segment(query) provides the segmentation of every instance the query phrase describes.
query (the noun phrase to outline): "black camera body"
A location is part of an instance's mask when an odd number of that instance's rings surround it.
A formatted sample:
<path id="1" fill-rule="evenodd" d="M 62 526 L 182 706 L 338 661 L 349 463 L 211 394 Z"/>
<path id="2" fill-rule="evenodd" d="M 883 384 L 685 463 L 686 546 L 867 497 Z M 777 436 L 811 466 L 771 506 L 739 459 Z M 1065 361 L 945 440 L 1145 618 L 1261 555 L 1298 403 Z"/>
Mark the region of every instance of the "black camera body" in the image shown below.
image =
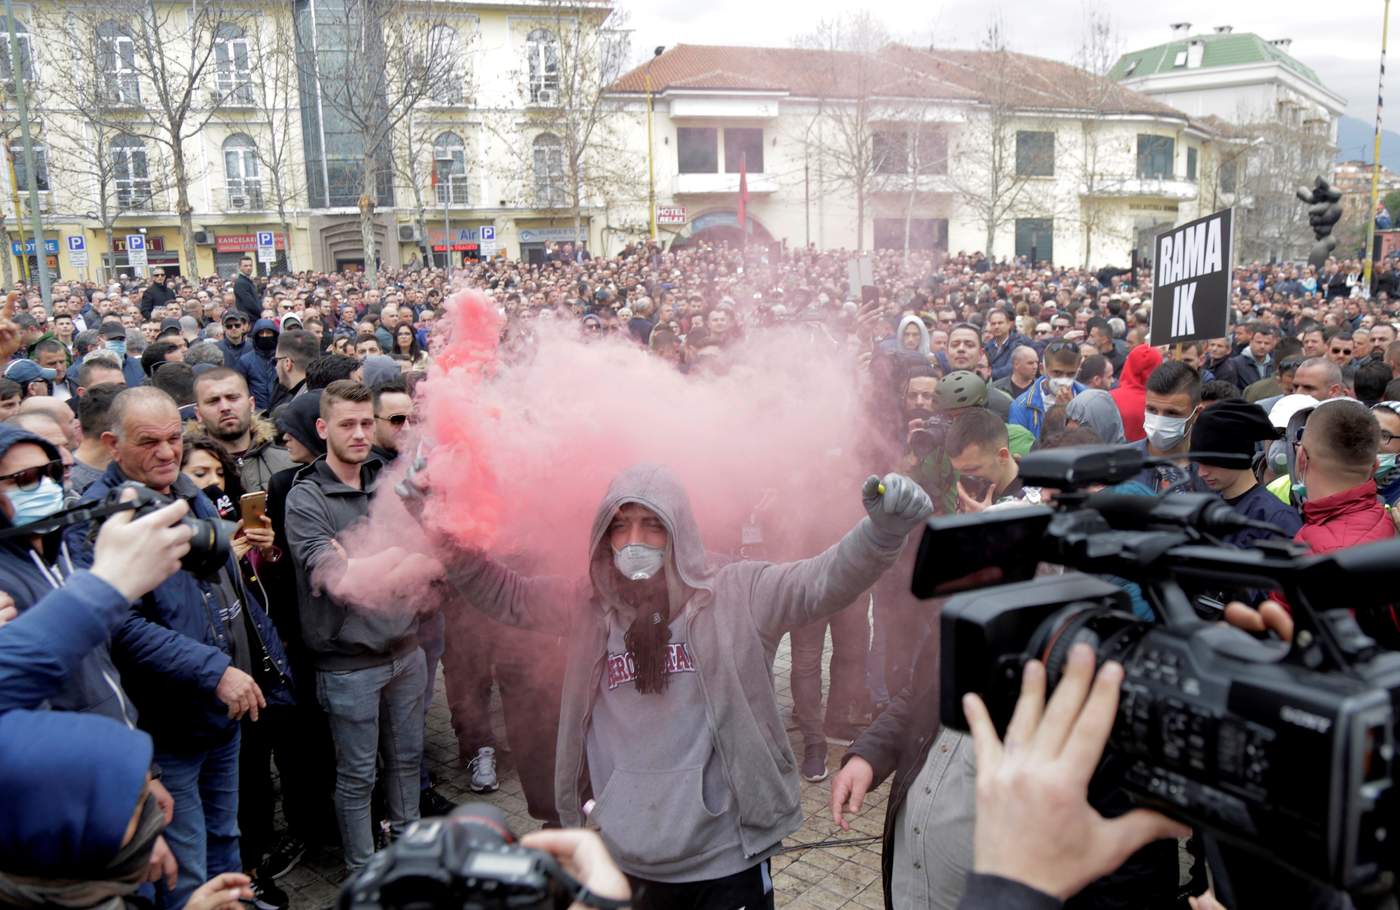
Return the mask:
<path id="1" fill-rule="evenodd" d="M 1121 787 L 1142 804 L 1152 806 L 1341 890 L 1361 889 L 1400 867 L 1400 854 L 1388 838 L 1397 821 L 1395 740 L 1400 701 L 1400 653 L 1381 651 L 1354 618 L 1391 597 L 1400 574 L 1400 539 L 1311 557 L 1282 542 L 1244 551 L 1203 544 L 1244 519 L 1208 496 L 1130 497 L 1076 492 L 1099 477 L 1131 476 L 1135 466 L 1087 449 L 1080 460 L 1068 449 L 1026 456 L 1022 472 L 1060 490 L 1057 508 L 1033 507 L 930 520 L 915 569 L 914 594 L 926 597 L 961 589 L 941 610 L 941 715 L 945 724 L 966 731 L 961 696 L 979 692 L 1001 732 L 1010 720 L 1027 660 L 1043 661 L 1050 686 L 1058 682 L 1071 646 L 1082 641 L 1126 668 L 1117 718 L 1107 747 Z M 1224 584 L 1285 591 L 1297 625 L 1293 643 L 1265 641 L 1195 614 L 1191 594 Z M 1087 574 L 1031 577 L 1041 560 L 1136 582 L 1157 618 L 1136 616 L 1124 587 Z"/>
<path id="2" fill-rule="evenodd" d="M 181 568 L 200 578 L 212 578 L 227 562 L 231 554 L 231 540 L 236 524 L 218 518 L 206 519 L 187 514 L 179 524 L 189 527 L 192 533 L 189 550 L 181 560 Z M 118 511 L 131 510 L 136 519 L 171 504 L 174 500 L 136 482 L 128 481 L 112 489 L 103 502 L 107 510 L 103 518 Z M 125 490 L 132 490 L 136 496 L 130 502 L 123 502 L 121 498 Z M 94 536 L 100 526 L 99 522 L 93 525 Z"/>
<path id="3" fill-rule="evenodd" d="M 484 910 L 488 908 L 540 910 L 569 908 L 575 895 L 554 859 L 546 853 L 518 846 L 500 810 L 485 804 L 468 804 L 459 807 L 448 816 L 416 821 L 394 845 L 374 855 L 360 873 L 346 882 L 339 897 L 339 910 L 379 910 L 384 907 L 418 910 Z"/>

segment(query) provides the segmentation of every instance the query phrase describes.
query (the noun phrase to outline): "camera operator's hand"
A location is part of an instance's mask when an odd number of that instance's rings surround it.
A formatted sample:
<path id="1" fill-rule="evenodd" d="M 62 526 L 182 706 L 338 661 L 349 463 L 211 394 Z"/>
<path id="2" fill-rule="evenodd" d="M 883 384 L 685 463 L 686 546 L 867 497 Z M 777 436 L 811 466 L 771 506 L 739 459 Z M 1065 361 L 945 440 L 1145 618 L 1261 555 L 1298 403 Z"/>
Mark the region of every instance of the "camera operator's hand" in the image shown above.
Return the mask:
<path id="1" fill-rule="evenodd" d="M 223 873 L 203 884 L 192 893 L 185 906 L 187 910 L 244 910 L 243 901 L 251 901 L 254 897 L 249 876 L 242 873 Z"/>
<path id="2" fill-rule="evenodd" d="M 1139 809 L 1108 821 L 1087 802 L 1087 789 L 1114 723 L 1123 671 L 1121 665 L 1109 661 L 1094 678 L 1094 651 L 1080 643 L 1072 648 L 1064 675 L 1047 707 L 1045 703 L 1046 672 L 1038 660 L 1027 663 L 1020 693 L 1003 746 L 982 701 L 975 695 L 964 696 L 964 709 L 973 736 L 977 768 L 977 806 L 974 843 L 974 871 L 1013 880 L 1063 900 L 1115 869 L 1144 844 L 1162 838 L 1187 836 L 1190 829 L 1155 812 Z"/>
<path id="3" fill-rule="evenodd" d="M 874 777 L 874 770 L 867 760 L 859 756 L 854 756 L 833 776 L 830 804 L 833 821 L 845 831 L 849 831 L 850 827 L 843 813 L 843 808 L 849 804 L 849 810 L 853 816 L 860 812 L 865 797 L 873 785 Z"/>
<path id="4" fill-rule="evenodd" d="M 564 870 L 584 885 L 589 892 L 600 897 L 616 900 L 630 900 L 631 892 L 627 878 L 614 863 L 600 837 L 595 832 L 583 829 L 541 830 L 524 835 L 519 842 L 523 847 L 547 852 L 557 859 Z M 575 903 L 572 907 L 583 908 L 581 904 Z"/>
<path id="5" fill-rule="evenodd" d="M 1283 606 L 1274 601 L 1266 600 L 1256 609 L 1240 602 L 1232 602 L 1225 607 L 1224 619 L 1229 624 L 1250 633 L 1258 634 L 1266 632 L 1272 632 L 1285 642 L 1292 642 L 1295 625 L 1291 616 Z"/>
<path id="6" fill-rule="evenodd" d="M 167 825 L 173 821 L 174 805 L 174 798 L 159 780 L 151 779 L 148 783 L 148 791 L 156 800 L 157 805 L 160 809 Z"/>
<path id="7" fill-rule="evenodd" d="M 862 493 L 864 506 L 878 532 L 902 539 L 933 513 L 933 505 L 926 492 L 914 481 L 900 474 L 886 474 L 883 480 L 873 474 L 865 482 Z M 884 487 L 884 493 L 880 492 L 881 483 Z"/>
<path id="8" fill-rule="evenodd" d="M 105 520 L 101 526 L 95 542 L 92 573 L 112 585 L 129 601 L 134 602 L 155 588 L 180 569 L 180 559 L 189 552 L 192 529 L 178 522 L 189 512 L 185 501 L 177 501 L 134 520 L 132 511 L 117 512 Z M 135 492 L 123 491 L 123 501 L 134 499 Z"/>
<path id="9" fill-rule="evenodd" d="M 233 666 L 228 666 L 221 678 L 215 690 L 216 697 L 228 707 L 228 716 L 233 719 L 241 719 L 246 713 L 253 721 L 257 721 L 259 709 L 267 705 L 260 688 L 250 675 Z"/>
<path id="10" fill-rule="evenodd" d="M 1212 891 L 1208 890 L 1198 897 L 1189 897 L 1189 903 L 1191 910 L 1227 910 L 1214 895 Z"/>

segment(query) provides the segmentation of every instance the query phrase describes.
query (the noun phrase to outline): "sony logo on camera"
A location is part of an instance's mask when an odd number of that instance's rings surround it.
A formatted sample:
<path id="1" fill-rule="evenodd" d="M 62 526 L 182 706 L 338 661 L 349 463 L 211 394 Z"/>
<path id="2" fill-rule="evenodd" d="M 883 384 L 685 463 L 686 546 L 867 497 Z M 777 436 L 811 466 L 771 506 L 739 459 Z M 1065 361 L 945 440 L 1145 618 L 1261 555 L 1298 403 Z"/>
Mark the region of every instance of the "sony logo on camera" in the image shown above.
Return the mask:
<path id="1" fill-rule="evenodd" d="M 1326 733 L 1331 729 L 1332 723 L 1330 719 L 1290 706 L 1283 706 L 1280 710 L 1280 718 L 1289 723 L 1319 733 Z"/>

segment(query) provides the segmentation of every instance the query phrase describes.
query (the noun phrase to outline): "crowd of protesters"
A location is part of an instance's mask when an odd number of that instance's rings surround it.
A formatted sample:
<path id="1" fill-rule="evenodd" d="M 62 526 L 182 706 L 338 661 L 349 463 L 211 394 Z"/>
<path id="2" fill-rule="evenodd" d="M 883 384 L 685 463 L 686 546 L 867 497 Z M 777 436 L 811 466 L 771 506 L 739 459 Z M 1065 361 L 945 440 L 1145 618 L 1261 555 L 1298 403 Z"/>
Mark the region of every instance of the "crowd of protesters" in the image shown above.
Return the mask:
<path id="1" fill-rule="evenodd" d="M 518 356 L 544 322 L 575 326 L 582 339 L 639 345 L 699 382 L 730 368 L 744 337 L 783 326 L 800 328 L 812 345 L 848 351 L 852 382 L 862 384 L 881 423 L 878 439 L 859 441 L 905 511 L 886 515 L 868 489 L 870 574 L 843 575 L 844 602 L 777 608 L 787 589 L 745 606 L 768 635 L 791 634 L 793 722 L 804 744 L 788 790 L 734 794 L 743 844 L 703 831 L 694 856 L 647 858 L 660 819 L 633 819 L 630 847 L 617 857 L 622 821 L 594 818 L 644 906 L 722 906 L 729 897 L 772 903 L 768 858 L 795 826 L 796 779 L 825 780 L 831 742 L 844 749 L 830 798 L 838 824 L 892 774 L 884 836 L 886 905 L 949 907 L 1004 886 L 973 872 L 976 767 L 971 739 L 937 723 L 937 613 L 907 594 L 913 548 L 897 545 L 925 513 L 972 513 L 1047 496 L 1018 479 L 1017 460 L 1032 449 L 1091 443 L 1134 446 L 1156 461 L 1121 492 L 1208 491 L 1320 553 L 1395 535 L 1390 509 L 1400 501 L 1400 305 L 1392 266 L 1366 296 L 1354 260 L 1324 268 L 1254 263 L 1235 269 L 1228 338 L 1149 347 L 1150 274 L 940 254 L 692 245 L 668 250 L 640 241 L 607 258 L 556 245 L 538 265 L 507 259 L 382 274 L 375 288 L 354 273 L 259 276 L 249 258 L 234 279 L 169 276 L 55 284 L 51 311 L 31 288 L 12 293 L 0 340 L 11 353 L 0 380 L 0 493 L 9 527 L 37 523 L 33 534 L 0 540 L 0 676 L 13 682 L 4 752 L 20 734 L 55 757 L 52 774 L 82 767 L 57 809 L 17 802 L 6 846 L 33 858 L 24 869 L 0 862 L 0 894 L 23 906 L 50 906 L 59 880 L 101 881 L 69 907 L 117 899 L 207 910 L 237 898 L 274 910 L 290 902 L 276 883 L 313 847 L 337 844 L 352 874 L 417 818 L 449 812 L 422 756 L 425 715 L 441 665 L 453 728 L 473 792 L 497 790 L 497 748 L 488 709 L 493 680 L 503 695 L 508 738 L 530 814 L 548 827 L 579 820 L 579 781 L 556 785 L 555 751 L 581 761 L 582 741 L 564 745 L 570 718 L 627 726 L 623 702 L 581 702 L 535 664 L 560 665 L 574 642 L 520 620 L 480 568 L 459 576 L 472 603 L 502 600 L 492 619 L 451 607 L 402 619 L 363 611 L 318 583 L 326 567 L 348 568 L 338 536 L 365 518 L 378 475 L 416 434 L 417 382 L 432 369 L 439 322 L 454 290 L 480 288 L 505 315 L 501 356 Z M 182 502 L 192 515 L 238 523 L 230 560 L 197 573 L 165 562 L 145 570 L 149 585 L 111 580 L 113 560 L 133 560 L 132 528 L 156 540 L 152 516 L 45 531 L 42 521 L 70 506 L 102 502 L 132 480 Z M 1132 876 L 1073 882 L 1107 903 L 1131 893 L 1176 893 L 1176 845 L 1145 845 Z M 87 597 L 82 650 L 57 645 L 65 615 L 50 603 L 61 590 Z M 1235 620 L 1261 626 L 1276 614 L 1261 592 L 1236 592 Z M 659 761 L 697 762 L 741 734 L 727 729 Z M 57 730 L 37 707 L 97 716 L 103 723 Z M 633 707 L 668 688 L 638 671 Z M 9 797 L 36 787 L 41 769 L 11 775 Z M 674 529 L 690 508 L 672 492 L 664 527 Z M 726 801 L 706 771 L 700 810 Z M 601 758 L 590 733 L 586 749 L 598 796 Z M 121 737 L 119 746 L 84 746 L 93 730 Z M 1133 848 L 1169 832 L 1160 826 L 1132 832 Z M 707 556 L 671 541 L 698 574 Z M 830 690 L 823 692 L 821 657 L 830 632 Z M 631 654 L 636 623 L 609 645 Z M 1400 629 L 1367 628 L 1386 645 L 1400 640 Z M 615 543 L 632 533 L 599 513 Z M 643 518 L 634 545 L 658 546 Z M 759 638 L 742 645 L 762 669 Z M 772 817 L 755 835 L 753 813 Z"/>

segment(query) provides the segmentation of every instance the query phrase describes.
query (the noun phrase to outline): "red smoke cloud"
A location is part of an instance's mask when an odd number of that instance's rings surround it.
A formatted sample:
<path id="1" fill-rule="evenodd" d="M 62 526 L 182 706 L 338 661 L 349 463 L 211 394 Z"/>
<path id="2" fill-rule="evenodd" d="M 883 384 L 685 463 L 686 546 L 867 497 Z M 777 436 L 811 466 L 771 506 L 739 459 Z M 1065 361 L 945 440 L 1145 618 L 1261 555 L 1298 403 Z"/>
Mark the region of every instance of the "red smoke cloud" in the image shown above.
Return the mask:
<path id="1" fill-rule="evenodd" d="M 346 543 L 352 556 L 397 545 L 411 551 L 446 540 L 528 565 L 531 571 L 581 576 L 586 570 L 588 536 L 598 503 L 612 478 L 625 467 L 643 461 L 668 465 L 687 488 L 709 552 L 731 555 L 740 543 L 741 530 L 762 501 L 770 505 L 759 517 L 769 559 L 814 555 L 839 537 L 860 517 L 860 481 L 887 466 L 871 463 L 865 400 L 852 349 L 835 344 L 819 327 L 764 331 L 726 351 L 722 375 L 686 376 L 626 338 L 584 341 L 574 325 L 537 320 L 534 351 L 519 362 L 505 363 L 496 348 L 503 320 L 492 301 L 478 292 L 463 292 L 451 299 L 445 318 L 450 331 L 428 379 L 419 386 L 420 427 L 431 487 L 420 530 L 391 490 L 406 468 L 405 457 L 380 484 L 368 526 Z M 413 592 L 360 592 L 362 599 L 387 603 Z"/>

